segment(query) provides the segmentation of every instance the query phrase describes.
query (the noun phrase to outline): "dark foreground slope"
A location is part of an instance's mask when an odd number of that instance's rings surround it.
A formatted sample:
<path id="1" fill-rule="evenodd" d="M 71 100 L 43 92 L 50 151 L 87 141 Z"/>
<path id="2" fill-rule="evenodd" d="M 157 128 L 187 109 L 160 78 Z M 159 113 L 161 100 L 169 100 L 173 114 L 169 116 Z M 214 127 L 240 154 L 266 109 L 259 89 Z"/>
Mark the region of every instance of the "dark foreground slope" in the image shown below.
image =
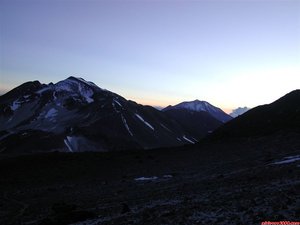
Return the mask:
<path id="1" fill-rule="evenodd" d="M 149 151 L 127 152 L 87 153 L 52 153 L 18 156 L 2 157 L 0 161 L 0 224 L 68 224 L 81 221 L 87 222 L 78 224 L 259 224 L 263 221 L 299 220 L 300 214 L 300 176 L 299 169 L 300 161 L 292 161 L 300 156 L 300 133 L 290 133 L 280 135 L 255 138 L 251 140 L 241 139 L 235 141 L 221 142 L 175 149 L 164 149 Z M 288 158 L 283 157 L 290 157 L 288 163 L 275 164 Z"/>
<path id="2" fill-rule="evenodd" d="M 219 128 L 211 134 L 212 139 L 244 137 L 252 137 L 272 134 L 278 132 L 283 131 L 287 132 L 292 131 L 300 131 L 300 90 L 294 90 L 271 104 L 259 106 L 230 121 Z"/>

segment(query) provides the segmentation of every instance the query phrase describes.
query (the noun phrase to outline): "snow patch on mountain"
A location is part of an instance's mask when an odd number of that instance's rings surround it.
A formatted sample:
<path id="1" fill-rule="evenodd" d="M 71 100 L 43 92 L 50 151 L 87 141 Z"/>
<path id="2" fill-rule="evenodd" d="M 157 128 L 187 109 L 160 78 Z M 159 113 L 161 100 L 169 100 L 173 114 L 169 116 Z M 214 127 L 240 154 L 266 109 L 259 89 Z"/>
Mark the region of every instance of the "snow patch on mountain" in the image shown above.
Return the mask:
<path id="1" fill-rule="evenodd" d="M 136 181 L 152 181 L 160 179 L 158 180 L 163 181 L 173 178 L 173 176 L 169 174 L 165 175 L 164 175 L 160 177 L 156 176 L 146 177 L 140 177 L 133 179 Z"/>
<path id="2" fill-rule="evenodd" d="M 84 97 L 87 102 L 90 103 L 94 102 L 94 99 L 92 98 L 93 94 L 94 94 L 92 90 L 82 86 L 83 85 L 79 85 L 79 90 L 80 94 Z"/>
<path id="3" fill-rule="evenodd" d="M 294 156 L 289 156 L 284 158 L 283 160 L 273 163 L 272 164 L 278 165 L 283 164 L 294 163 L 292 162 L 299 161 L 300 159 L 300 155 L 296 155 Z"/>
<path id="4" fill-rule="evenodd" d="M 135 116 L 138 118 L 146 125 L 151 129 L 154 131 L 155 130 L 153 126 L 151 125 L 146 121 L 138 114 L 135 113 Z"/>
<path id="5" fill-rule="evenodd" d="M 95 100 L 91 97 L 93 94 L 93 92 L 86 92 L 81 95 L 84 96 L 86 101 L 89 103 L 95 102 L 93 101 Z"/>
<path id="6" fill-rule="evenodd" d="M 48 86 L 46 87 L 45 87 L 35 92 L 35 93 L 40 94 L 44 93 L 43 92 L 53 89 L 49 86 Z"/>
<path id="7" fill-rule="evenodd" d="M 64 142 L 70 152 L 73 152 L 72 141 L 72 137 L 68 136 L 64 139 Z"/>
<path id="8" fill-rule="evenodd" d="M 192 137 L 192 138 L 195 142 L 199 142 L 198 141 L 196 138 Z"/>
<path id="9" fill-rule="evenodd" d="M 96 88 L 98 88 L 102 90 L 104 89 L 102 89 L 92 82 L 84 80 L 83 78 L 77 77 L 75 78 L 86 84 L 92 86 Z"/>
<path id="10" fill-rule="evenodd" d="M 52 118 L 56 116 L 57 116 L 58 112 L 59 111 L 53 108 L 51 108 L 45 115 L 46 120 L 48 118 Z"/>
<path id="11" fill-rule="evenodd" d="M 162 124 L 160 124 L 162 127 L 170 132 L 172 131 L 164 125 Z"/>
<path id="12" fill-rule="evenodd" d="M 84 138 L 79 136 L 66 136 L 66 139 L 65 137 L 64 142 L 70 152 L 79 152 L 80 142 L 84 141 Z M 86 147 L 88 146 L 87 144 Z"/>
<path id="13" fill-rule="evenodd" d="M 195 144 L 195 142 L 191 140 L 184 135 L 182 138 L 189 142 L 193 144 Z"/>
<path id="14" fill-rule="evenodd" d="M 130 129 L 128 125 L 126 120 L 122 114 L 121 116 L 122 120 L 125 127 L 131 136 L 133 136 L 133 134 Z"/>
<path id="15" fill-rule="evenodd" d="M 68 79 L 61 81 L 55 84 L 54 87 L 57 92 L 69 92 L 77 95 L 79 94 L 84 98 L 87 103 L 91 103 L 95 100 L 91 97 L 95 94 L 94 93 L 90 86 L 92 84 L 90 84 L 82 79 L 77 79 L 79 78 L 74 79 L 72 78 L 68 78 Z"/>
<path id="16" fill-rule="evenodd" d="M 120 102 L 118 102 L 115 98 L 114 100 L 115 104 L 116 102 L 121 108 L 122 106 Z"/>
<path id="17" fill-rule="evenodd" d="M 157 176 L 153 176 L 151 177 L 141 177 L 133 179 L 136 181 L 149 181 L 156 180 L 159 178 Z"/>
<path id="18" fill-rule="evenodd" d="M 103 90 L 97 86 L 93 83 L 92 82 L 88 82 L 81 78 L 77 78 L 71 77 L 67 79 L 60 81 L 55 84 L 50 83 L 50 84 L 43 88 L 37 91 L 36 93 L 41 95 L 42 94 L 47 91 L 52 90 L 53 92 L 53 99 L 56 100 L 58 96 L 59 93 L 63 92 L 68 92 L 68 96 L 78 96 L 78 95 L 84 98 L 87 103 L 91 103 L 95 100 L 92 98 L 94 94 L 93 88 Z"/>
<path id="19" fill-rule="evenodd" d="M 54 102 L 57 98 L 56 93 L 57 92 L 53 91 L 53 96 Z"/>
<path id="20" fill-rule="evenodd" d="M 15 111 L 16 110 L 21 106 L 21 103 L 17 100 L 13 102 L 11 106 L 10 105 L 11 110 Z"/>
<path id="21" fill-rule="evenodd" d="M 68 79 L 60 81 L 53 86 L 55 86 L 55 90 L 59 92 L 63 91 L 70 92 L 74 92 L 78 90 L 79 90 L 79 88 L 80 82 L 78 82 L 68 78 Z"/>

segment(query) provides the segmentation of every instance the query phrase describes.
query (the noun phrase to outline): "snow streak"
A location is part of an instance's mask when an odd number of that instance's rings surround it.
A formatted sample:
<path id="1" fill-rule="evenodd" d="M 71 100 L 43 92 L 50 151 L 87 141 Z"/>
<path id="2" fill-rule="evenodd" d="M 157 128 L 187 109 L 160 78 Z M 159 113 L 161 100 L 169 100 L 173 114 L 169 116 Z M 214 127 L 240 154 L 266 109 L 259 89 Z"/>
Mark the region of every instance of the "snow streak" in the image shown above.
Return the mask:
<path id="1" fill-rule="evenodd" d="M 137 118 L 138 118 L 146 125 L 151 129 L 154 130 L 154 127 L 152 126 L 139 115 L 137 114 L 135 114 Z"/>
<path id="2" fill-rule="evenodd" d="M 284 160 L 273 163 L 272 164 L 280 165 L 281 164 L 294 163 L 292 162 L 299 161 L 300 159 L 300 155 L 297 155 L 293 156 L 285 157 Z"/>
<path id="3" fill-rule="evenodd" d="M 123 123 L 130 135 L 133 136 L 133 134 L 130 129 L 128 125 L 126 120 L 123 115 L 121 115 Z"/>
<path id="4" fill-rule="evenodd" d="M 189 142 L 193 144 L 195 144 L 195 142 L 191 140 L 184 135 L 183 138 L 184 139 Z"/>

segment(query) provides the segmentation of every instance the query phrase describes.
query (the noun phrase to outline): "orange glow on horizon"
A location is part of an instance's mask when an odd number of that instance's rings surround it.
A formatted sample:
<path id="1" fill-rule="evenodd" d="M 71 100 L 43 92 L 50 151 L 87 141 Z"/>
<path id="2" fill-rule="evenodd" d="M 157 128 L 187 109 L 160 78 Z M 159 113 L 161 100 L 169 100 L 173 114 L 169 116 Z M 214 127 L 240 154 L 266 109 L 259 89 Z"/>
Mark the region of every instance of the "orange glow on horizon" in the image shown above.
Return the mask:
<path id="1" fill-rule="evenodd" d="M 160 100 L 154 99 L 136 98 L 136 97 L 134 98 L 128 98 L 128 100 L 131 100 L 137 102 L 139 104 L 145 105 L 149 105 L 153 107 L 159 107 L 164 108 L 170 105 L 175 105 L 180 103 L 184 101 L 168 100 L 164 100 L 166 99 Z M 223 108 L 217 105 L 213 105 L 216 107 L 221 108 L 224 112 L 228 114 L 232 112 L 233 108 L 225 107 Z M 194 101 L 192 100 L 186 100 L 189 101 Z M 210 104 L 212 104 L 211 102 Z"/>

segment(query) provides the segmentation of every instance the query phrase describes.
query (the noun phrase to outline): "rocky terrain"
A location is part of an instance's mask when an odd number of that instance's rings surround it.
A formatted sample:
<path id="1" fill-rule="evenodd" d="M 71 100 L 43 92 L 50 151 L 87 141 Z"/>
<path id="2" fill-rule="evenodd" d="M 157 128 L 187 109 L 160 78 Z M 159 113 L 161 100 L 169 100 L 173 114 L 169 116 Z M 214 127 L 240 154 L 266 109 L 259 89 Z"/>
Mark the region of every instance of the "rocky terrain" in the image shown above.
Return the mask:
<path id="1" fill-rule="evenodd" d="M 259 224 L 263 221 L 271 221 L 286 220 L 295 221 L 300 219 L 300 195 L 299 191 L 300 179 L 300 133 L 279 133 L 264 138 L 239 139 L 210 143 L 210 142 L 173 149 L 161 149 L 149 151 L 112 152 L 102 153 L 51 153 L 17 156 L 1 156 L 0 165 L 0 190 L 2 194 L 0 201 L 0 224 L 164 224 Z"/>

